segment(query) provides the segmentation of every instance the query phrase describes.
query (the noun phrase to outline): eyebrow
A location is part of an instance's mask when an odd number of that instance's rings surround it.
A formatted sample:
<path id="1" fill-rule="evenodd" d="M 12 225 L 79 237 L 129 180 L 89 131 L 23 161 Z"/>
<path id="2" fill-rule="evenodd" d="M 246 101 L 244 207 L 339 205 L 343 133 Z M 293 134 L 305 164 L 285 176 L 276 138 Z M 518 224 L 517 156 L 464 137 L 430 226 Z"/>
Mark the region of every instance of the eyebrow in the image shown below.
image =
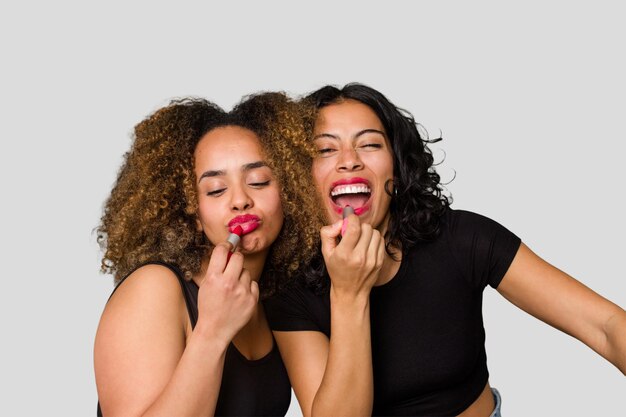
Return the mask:
<path id="1" fill-rule="evenodd" d="M 245 164 L 241 167 L 242 172 L 247 172 L 251 170 L 267 166 L 267 164 L 263 161 L 257 161 L 251 163 Z M 220 176 L 224 176 L 227 172 L 224 170 L 210 170 L 203 173 L 198 180 L 198 184 L 203 178 L 205 178 Z"/>
<path id="2" fill-rule="evenodd" d="M 382 131 L 377 129 L 369 128 L 371 129 L 365 129 L 358 132 L 352 137 L 353 140 L 356 139 L 361 136 L 368 133 L 376 133 L 381 135 L 385 138 L 387 138 L 386 134 Z M 312 140 L 316 140 L 322 138 L 340 139 L 340 137 L 336 135 L 328 133 L 320 133 L 322 134 L 315 135 Z"/>

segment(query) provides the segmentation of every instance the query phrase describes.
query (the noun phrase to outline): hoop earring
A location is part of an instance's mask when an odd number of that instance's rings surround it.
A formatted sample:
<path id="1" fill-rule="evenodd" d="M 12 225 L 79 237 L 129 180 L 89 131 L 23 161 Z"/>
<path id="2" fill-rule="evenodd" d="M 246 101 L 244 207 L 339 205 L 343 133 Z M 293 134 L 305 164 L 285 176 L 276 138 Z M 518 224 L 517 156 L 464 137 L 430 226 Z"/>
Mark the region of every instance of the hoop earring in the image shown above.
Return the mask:
<path id="1" fill-rule="evenodd" d="M 386 193 L 391 197 L 397 197 L 398 193 L 398 189 L 397 187 L 394 179 L 389 179 L 385 181 L 385 183 L 384 188 Z"/>

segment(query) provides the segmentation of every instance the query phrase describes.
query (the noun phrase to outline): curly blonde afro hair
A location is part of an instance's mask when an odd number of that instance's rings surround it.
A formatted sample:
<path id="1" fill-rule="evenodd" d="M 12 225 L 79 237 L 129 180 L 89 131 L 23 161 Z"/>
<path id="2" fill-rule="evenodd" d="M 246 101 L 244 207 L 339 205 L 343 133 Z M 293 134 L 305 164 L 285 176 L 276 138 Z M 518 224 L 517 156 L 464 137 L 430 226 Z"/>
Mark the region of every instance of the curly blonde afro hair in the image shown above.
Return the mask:
<path id="1" fill-rule="evenodd" d="M 212 129 L 225 126 L 237 126 L 252 130 L 260 140 L 266 161 L 280 185 L 284 222 L 278 237 L 272 246 L 260 282 L 261 295 L 265 297 L 280 289 L 300 267 L 306 265 L 317 250 L 319 242 L 319 230 L 324 220 L 311 175 L 311 167 L 314 150 L 309 137 L 315 118 L 314 109 L 290 99 L 285 93 L 261 93 L 245 97 L 231 112 L 226 112 L 216 105 L 203 99 L 189 98 L 174 101 L 149 116 L 135 127 L 133 145 L 126 155 L 111 194 L 105 204 L 101 222 L 97 230 L 99 243 L 104 253 L 101 266 L 103 272 L 113 274 L 116 283 L 139 266 L 152 261 L 162 261 L 177 266 L 188 280 L 199 272 L 203 258 L 210 254 L 212 246 L 204 234 L 196 228 L 197 196 L 194 168 L 194 151 L 201 138 Z"/>

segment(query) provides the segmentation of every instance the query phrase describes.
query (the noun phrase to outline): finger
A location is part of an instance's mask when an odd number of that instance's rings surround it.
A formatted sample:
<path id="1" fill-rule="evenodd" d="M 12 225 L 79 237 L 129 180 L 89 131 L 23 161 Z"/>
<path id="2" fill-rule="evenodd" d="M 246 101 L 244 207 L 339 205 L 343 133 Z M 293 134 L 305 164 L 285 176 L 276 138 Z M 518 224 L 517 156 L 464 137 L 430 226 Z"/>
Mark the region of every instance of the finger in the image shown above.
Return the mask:
<path id="1" fill-rule="evenodd" d="M 367 254 L 369 246 L 370 246 L 373 233 L 374 230 L 370 224 L 364 223 L 360 225 L 360 230 L 359 239 L 356 243 L 354 250 L 359 252 L 357 253 Z"/>
<path id="2" fill-rule="evenodd" d="M 371 261 L 372 265 L 378 265 L 378 258 L 379 254 L 378 254 L 380 247 L 380 242 L 381 238 L 379 230 L 373 230 L 372 233 L 369 244 L 367 248 L 367 260 Z"/>
<path id="3" fill-rule="evenodd" d="M 380 236 L 380 240 L 378 244 L 377 258 L 378 264 L 381 268 L 382 267 L 385 257 L 386 253 L 386 249 L 384 237 Z"/>
<path id="4" fill-rule="evenodd" d="M 239 280 L 246 289 L 250 288 L 251 284 L 251 277 L 250 272 L 246 269 L 244 267 L 239 277 Z"/>
<path id="5" fill-rule="evenodd" d="M 340 244 L 347 248 L 354 248 L 357 244 L 360 238 L 361 228 L 361 222 L 359 217 L 353 214 L 343 219 L 342 228 L 344 231 Z"/>
<path id="6" fill-rule="evenodd" d="M 325 253 L 331 252 L 337 245 L 337 238 L 340 234 L 341 231 L 342 221 L 338 221 L 330 225 L 324 226 L 320 229 L 320 233 L 322 248 L 322 252 Z"/>
<path id="7" fill-rule="evenodd" d="M 214 247 L 210 257 L 209 264 L 207 270 L 207 274 L 212 273 L 222 273 L 224 270 L 228 261 L 228 256 L 230 244 L 228 243 L 220 243 Z"/>
<path id="8" fill-rule="evenodd" d="M 382 234 L 378 231 L 375 232 L 376 237 L 376 241 L 375 245 L 371 245 L 374 251 L 373 254 L 373 258 L 371 258 L 375 260 L 375 267 L 379 270 L 381 269 L 386 255 L 386 251 L 385 240 Z"/>
<path id="9" fill-rule="evenodd" d="M 244 255 L 239 252 L 234 252 L 230 257 L 230 259 L 225 267 L 224 271 L 223 271 L 225 275 L 234 279 L 239 279 L 243 268 Z"/>
<path id="10" fill-rule="evenodd" d="M 250 285 L 250 289 L 251 293 L 254 297 L 255 301 L 258 302 L 259 298 L 259 289 L 258 284 L 256 281 L 252 281 Z"/>

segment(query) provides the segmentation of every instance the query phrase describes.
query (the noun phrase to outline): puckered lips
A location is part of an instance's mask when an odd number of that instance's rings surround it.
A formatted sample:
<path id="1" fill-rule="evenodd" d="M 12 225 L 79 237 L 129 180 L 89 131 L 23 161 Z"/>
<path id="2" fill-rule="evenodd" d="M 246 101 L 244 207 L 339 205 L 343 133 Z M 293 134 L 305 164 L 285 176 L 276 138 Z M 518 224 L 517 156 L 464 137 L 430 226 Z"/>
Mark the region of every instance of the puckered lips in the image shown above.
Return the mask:
<path id="1" fill-rule="evenodd" d="M 341 214 L 345 206 L 351 206 L 354 210 L 356 215 L 360 215 L 370 209 L 370 200 L 372 192 L 369 181 L 363 178 L 357 177 L 351 178 L 344 178 L 332 183 L 329 195 L 334 210 L 339 214 Z"/>
<path id="2" fill-rule="evenodd" d="M 229 232 L 233 233 L 234 229 L 239 225 L 243 230 L 242 236 L 243 235 L 250 233 L 259 227 L 261 221 L 259 217 L 255 215 L 249 214 L 241 215 L 235 217 L 229 221 L 228 226 Z"/>

